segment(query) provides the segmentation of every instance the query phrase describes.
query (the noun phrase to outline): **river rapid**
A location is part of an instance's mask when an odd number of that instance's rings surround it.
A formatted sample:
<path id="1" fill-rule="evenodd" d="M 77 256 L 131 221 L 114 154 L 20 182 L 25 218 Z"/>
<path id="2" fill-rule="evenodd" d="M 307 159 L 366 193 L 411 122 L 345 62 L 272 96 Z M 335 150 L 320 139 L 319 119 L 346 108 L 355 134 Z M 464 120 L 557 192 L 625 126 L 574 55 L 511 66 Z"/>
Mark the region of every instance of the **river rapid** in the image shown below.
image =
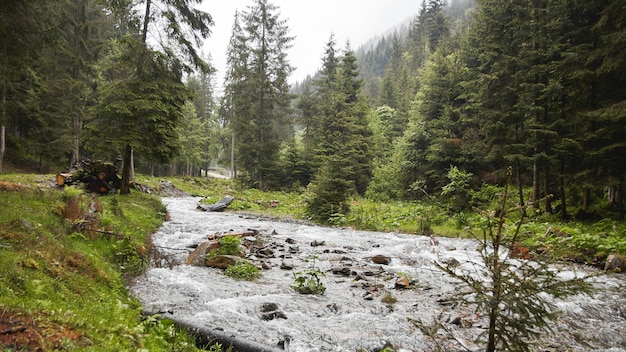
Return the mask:
<path id="1" fill-rule="evenodd" d="M 220 330 L 241 338 L 289 351 L 377 351 L 390 344 L 398 351 L 431 351 L 433 346 L 412 321 L 421 320 L 428 324 L 440 320 L 458 341 L 446 341 L 443 346 L 480 350 L 472 341 L 486 330 L 486 320 L 473 310 L 452 305 L 448 299 L 459 287 L 455 281 L 434 266 L 434 262 L 458 261 L 462 267 L 480 261 L 477 241 L 439 238 L 393 233 L 368 232 L 317 226 L 300 223 L 275 221 L 228 212 L 220 213 L 203 212 L 196 209 L 199 198 L 187 197 L 163 198 L 171 218 L 153 236 L 155 259 L 152 267 L 129 286 L 130 292 L 139 299 L 147 311 L 166 313 L 197 325 Z M 578 295 L 554 302 L 562 314 L 557 322 L 549 323 L 554 332 L 543 335 L 537 351 L 626 351 L 626 274 L 608 274 L 592 278 L 596 290 L 592 296 Z M 266 265 L 262 278 L 253 282 L 238 281 L 228 277 L 219 269 L 181 264 L 196 247 L 215 234 L 251 232 L 259 233 L 258 239 L 273 249 L 273 256 L 266 258 L 250 258 Z M 314 268 L 327 275 L 321 278 L 326 291 L 323 295 L 304 295 L 293 291 L 294 273 Z M 565 276 L 594 271 L 585 267 L 563 268 Z M 370 260 L 378 254 L 390 258 L 389 264 L 377 264 Z M 400 288 L 396 283 L 402 276 L 410 282 L 409 288 Z M 275 307 L 278 313 L 269 318 L 264 313 L 267 306 Z"/>

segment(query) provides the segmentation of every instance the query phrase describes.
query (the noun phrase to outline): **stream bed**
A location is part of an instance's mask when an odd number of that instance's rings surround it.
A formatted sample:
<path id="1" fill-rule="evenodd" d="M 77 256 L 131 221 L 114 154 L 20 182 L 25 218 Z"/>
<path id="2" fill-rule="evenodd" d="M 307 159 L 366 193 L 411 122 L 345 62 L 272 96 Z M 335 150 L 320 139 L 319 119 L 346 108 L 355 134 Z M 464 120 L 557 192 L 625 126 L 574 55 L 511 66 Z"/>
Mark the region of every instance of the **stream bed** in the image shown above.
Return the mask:
<path id="1" fill-rule="evenodd" d="M 420 320 L 428 324 L 437 321 L 442 322 L 458 339 L 443 344 L 477 350 L 473 340 L 486 331 L 487 321 L 473 310 L 452 305 L 449 298 L 458 288 L 458 283 L 435 267 L 434 262 L 458 261 L 461 266 L 481 261 L 475 241 L 325 227 L 295 222 L 276 221 L 229 212 L 219 213 L 196 210 L 200 198 L 170 197 L 163 200 L 171 217 L 153 237 L 155 256 L 154 265 L 128 288 L 139 299 L 147 311 L 165 313 L 207 328 L 222 330 L 237 337 L 289 351 L 377 351 L 391 344 L 398 351 L 430 351 L 432 345 L 412 321 Z M 593 277 L 595 291 L 592 296 L 579 295 L 554 302 L 562 313 L 558 321 L 549 323 L 554 332 L 543 335 L 537 351 L 626 351 L 626 274 L 609 274 Z M 259 234 L 253 241 L 260 241 L 271 250 L 271 256 L 249 258 L 264 268 L 262 277 L 255 281 L 238 281 L 226 276 L 221 269 L 182 264 L 192 251 L 213 235 L 247 232 Z M 321 279 L 326 290 L 323 295 L 302 295 L 290 287 L 294 284 L 294 275 L 308 269 L 316 269 L 325 274 Z M 565 269 L 569 272 L 594 272 L 593 268 L 579 267 Z M 390 262 L 381 264 L 372 260 L 377 257 L 389 258 Z M 267 315 L 267 307 L 272 307 L 273 314 Z M 402 277 L 407 285 L 398 284 Z"/>

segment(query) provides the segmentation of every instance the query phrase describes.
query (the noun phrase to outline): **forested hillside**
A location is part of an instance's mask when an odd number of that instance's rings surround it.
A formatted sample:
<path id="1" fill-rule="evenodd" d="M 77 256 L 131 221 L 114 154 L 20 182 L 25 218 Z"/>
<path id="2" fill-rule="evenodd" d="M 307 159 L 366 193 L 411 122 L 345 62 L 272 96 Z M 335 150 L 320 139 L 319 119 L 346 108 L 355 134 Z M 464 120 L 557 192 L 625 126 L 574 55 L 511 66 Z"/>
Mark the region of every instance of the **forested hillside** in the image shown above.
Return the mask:
<path id="1" fill-rule="evenodd" d="M 626 143 L 626 45 L 624 0 L 550 0 L 507 2 L 492 0 L 457 1 L 425 0 L 410 24 L 355 51 L 350 45 L 338 46 L 333 35 L 328 38 L 318 73 L 289 94 L 288 78 L 292 70 L 286 53 L 295 40 L 279 8 L 267 0 L 251 0 L 248 8 L 235 16 L 227 56 L 228 66 L 223 96 L 214 94 L 213 68 L 198 49 L 210 33 L 214 18 L 195 8 L 201 1 L 146 0 L 133 7 L 131 1 L 79 0 L 40 2 L 9 0 L 0 9 L 0 170 L 62 171 L 82 159 L 123 160 L 121 193 L 127 192 L 135 168 L 146 174 L 197 174 L 214 166 L 230 168 L 243 185 L 264 189 L 306 189 L 311 192 L 310 209 L 322 222 L 335 213 L 349 211 L 348 198 L 356 194 L 378 199 L 449 198 L 459 210 L 476 204 L 468 192 L 503 183 L 508 166 L 512 166 L 520 204 L 530 202 L 538 212 L 557 213 L 563 218 L 623 217 Z"/>

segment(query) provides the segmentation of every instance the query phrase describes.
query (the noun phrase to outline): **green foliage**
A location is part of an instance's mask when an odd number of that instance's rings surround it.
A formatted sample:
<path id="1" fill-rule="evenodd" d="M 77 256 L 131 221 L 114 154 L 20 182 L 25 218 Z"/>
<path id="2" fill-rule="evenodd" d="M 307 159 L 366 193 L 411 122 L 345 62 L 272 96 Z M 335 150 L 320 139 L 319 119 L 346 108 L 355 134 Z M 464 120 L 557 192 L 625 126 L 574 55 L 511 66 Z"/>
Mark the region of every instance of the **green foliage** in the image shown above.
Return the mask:
<path id="1" fill-rule="evenodd" d="M 242 280 L 251 281 L 261 277 L 262 275 L 260 271 L 257 267 L 250 263 L 244 260 L 240 260 L 233 264 L 227 267 L 225 271 L 225 275 L 233 278 L 237 280 Z"/>
<path id="2" fill-rule="evenodd" d="M 461 210 L 468 207 L 471 192 L 470 183 L 473 175 L 471 173 L 460 170 L 455 166 L 450 166 L 447 176 L 450 181 L 449 183 L 442 187 L 441 196 L 450 196 L 453 200 L 453 204 Z"/>
<path id="3" fill-rule="evenodd" d="M 508 183 L 504 190 L 498 211 L 492 216 L 489 211 L 485 216 L 481 235 L 477 236 L 482 262 L 472 264 L 473 269 L 462 269 L 457 266 L 437 264 L 438 268 L 459 281 L 463 286 L 454 296 L 455 302 L 465 305 L 473 306 L 487 317 L 489 324 L 486 336 L 479 336 L 478 341 L 483 342 L 487 352 L 499 350 L 524 351 L 531 351 L 532 341 L 536 339 L 540 333 L 550 329 L 550 322 L 557 318 L 555 306 L 545 295 L 560 298 L 582 293 L 589 293 L 592 285 L 585 281 L 586 277 L 578 276 L 568 279 L 559 276 L 559 271 L 550 266 L 550 262 L 537 258 L 531 261 L 511 258 L 509 248 L 513 248 L 519 239 L 523 216 L 512 226 L 507 226 L 506 220 L 512 212 L 519 212 L 521 209 L 508 201 Z M 418 321 L 417 326 L 428 336 L 435 339 L 434 333 L 437 329 Z"/>
<path id="4" fill-rule="evenodd" d="M 210 251 L 207 255 L 208 259 L 209 258 L 219 255 L 227 255 L 240 256 L 240 250 L 241 241 L 240 237 L 236 236 L 225 236 L 219 239 L 219 247 Z"/>
<path id="5" fill-rule="evenodd" d="M 381 299 L 381 302 L 391 305 L 397 302 L 397 298 L 390 292 L 385 292 L 385 293 Z"/>
<path id="6" fill-rule="evenodd" d="M 19 182 L 22 186 L 20 191 L 0 191 L 0 267 L 5 268 L 0 275 L 0 309 L 6 319 L 30 316 L 38 323 L 34 326 L 46 327 L 37 340 L 45 344 L 42 349 L 84 351 L 98 350 L 119 351 L 153 350 L 196 351 L 193 341 L 186 333 L 175 330 L 166 323 L 159 326 L 140 318 L 141 304 L 127 295 L 124 280 L 129 275 L 141 272 L 148 260 L 149 236 L 161 225 L 163 206 L 157 198 L 138 193 L 129 197 L 111 196 L 98 197 L 103 207 L 103 218 L 106 218 L 107 233 L 78 233 L 65 225 L 60 215 L 67 200 L 66 191 L 46 187 L 54 179 L 53 175 L 0 175 L 0 181 L 7 184 Z M 115 201 L 124 213 L 124 218 L 117 217 L 110 208 Z M 122 236 L 119 241 L 115 240 L 117 235 Z"/>
<path id="7" fill-rule="evenodd" d="M 312 196 L 307 205 L 307 212 L 313 220 L 323 223 L 329 223 L 331 219 L 337 214 L 347 214 L 350 208 L 348 203 L 349 193 L 351 189 L 351 184 L 348 180 L 337 175 L 342 173 L 342 166 L 336 159 L 330 160 L 330 159 L 323 163 L 314 180 L 310 187 L 310 192 Z"/>
<path id="8" fill-rule="evenodd" d="M 321 279 L 323 277 L 325 277 L 325 273 L 320 270 L 316 268 L 308 269 L 294 273 L 294 282 L 290 287 L 300 294 L 312 294 L 323 295 L 326 289 Z"/>

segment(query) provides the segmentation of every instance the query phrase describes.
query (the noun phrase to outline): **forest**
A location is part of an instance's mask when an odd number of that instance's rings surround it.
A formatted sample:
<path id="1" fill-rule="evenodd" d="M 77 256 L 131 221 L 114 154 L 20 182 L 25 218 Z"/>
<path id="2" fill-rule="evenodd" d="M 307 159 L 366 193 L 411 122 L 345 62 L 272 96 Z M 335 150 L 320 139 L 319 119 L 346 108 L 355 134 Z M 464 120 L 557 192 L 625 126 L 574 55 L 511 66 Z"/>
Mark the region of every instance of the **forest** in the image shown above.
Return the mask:
<path id="1" fill-rule="evenodd" d="M 626 142 L 626 2 L 621 0 L 485 0 L 463 1 L 425 0 L 410 24 L 357 49 L 338 45 L 333 35 L 328 38 L 318 71 L 304 81 L 289 86 L 290 65 L 287 53 L 296 38 L 290 35 L 289 24 L 269 0 L 250 0 L 250 6 L 234 15 L 223 94 L 217 95 L 209 53 L 201 52 L 202 40 L 211 36 L 212 14 L 198 10 L 201 0 L 69 0 L 47 1 L 7 0 L 0 9 L 0 173 L 16 170 L 47 173 L 67 170 L 81 160 L 123 160 L 121 195 L 129 192 L 135 170 L 146 175 L 199 175 L 213 168 L 227 168 L 242 186 L 264 190 L 307 190 L 314 194 L 308 205 L 313 218 L 325 223 L 333 214 L 349 212 L 349 198 L 357 195 L 380 201 L 446 198 L 456 211 L 480 204 L 480 191 L 504 184 L 511 169 L 519 205 L 529 204 L 538 212 L 558 215 L 562 219 L 593 220 L 608 217 L 623 219 Z"/>

